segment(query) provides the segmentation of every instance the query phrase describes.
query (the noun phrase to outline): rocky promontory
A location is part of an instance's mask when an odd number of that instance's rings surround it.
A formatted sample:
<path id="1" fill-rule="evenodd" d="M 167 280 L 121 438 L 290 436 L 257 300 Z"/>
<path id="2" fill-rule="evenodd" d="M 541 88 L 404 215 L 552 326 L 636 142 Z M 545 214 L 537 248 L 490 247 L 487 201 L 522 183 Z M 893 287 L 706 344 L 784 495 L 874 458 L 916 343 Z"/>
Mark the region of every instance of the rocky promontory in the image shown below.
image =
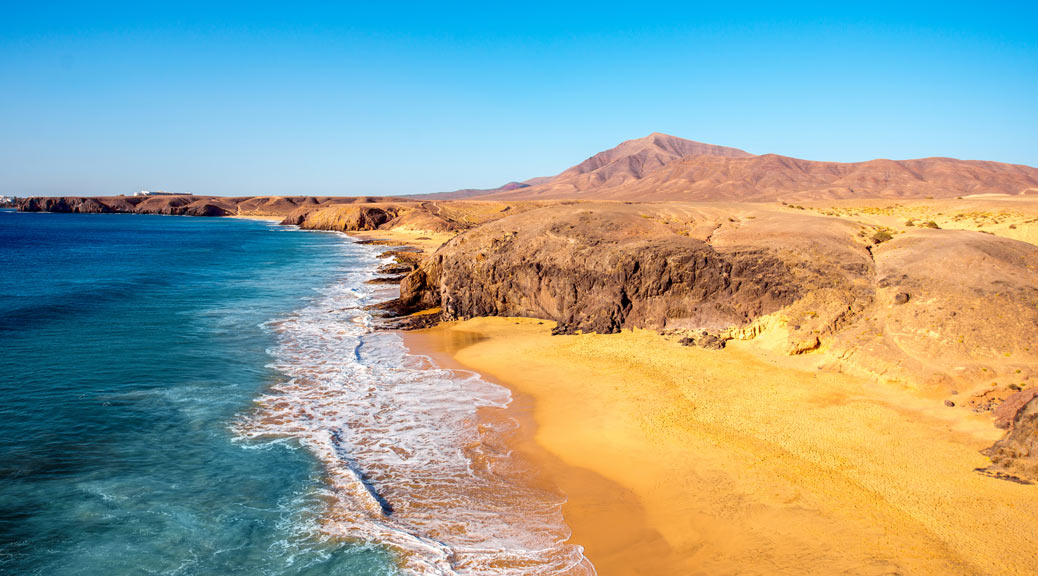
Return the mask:
<path id="1" fill-rule="evenodd" d="M 449 241 L 403 284 L 401 299 L 407 306 L 441 307 L 444 320 L 481 316 L 524 316 L 556 320 L 560 334 L 581 331 L 612 333 L 627 327 L 720 329 L 745 324 L 794 302 L 804 289 L 779 255 L 763 246 L 748 245 L 717 247 L 702 238 L 681 234 L 649 206 L 633 210 L 624 205 L 569 205 L 534 210 L 493 222 Z M 682 225 L 695 228 L 693 217 Z"/>

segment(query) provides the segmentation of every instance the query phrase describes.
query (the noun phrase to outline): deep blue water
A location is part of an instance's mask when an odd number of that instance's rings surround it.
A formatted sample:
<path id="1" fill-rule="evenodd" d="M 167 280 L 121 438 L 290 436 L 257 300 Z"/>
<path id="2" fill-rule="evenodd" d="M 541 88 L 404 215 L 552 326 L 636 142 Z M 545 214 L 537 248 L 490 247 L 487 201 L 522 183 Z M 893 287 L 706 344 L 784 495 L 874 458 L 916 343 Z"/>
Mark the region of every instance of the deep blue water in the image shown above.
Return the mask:
<path id="1" fill-rule="evenodd" d="M 275 336 L 260 324 L 295 310 L 320 287 L 329 285 L 349 264 L 351 245 L 340 235 L 295 231 L 256 221 L 152 216 L 29 214 L 0 211 L 0 573 L 57 575 L 182 574 L 383 574 L 395 572 L 385 551 L 326 539 L 316 525 L 323 506 L 321 467 L 311 454 L 289 442 L 247 443 L 235 437 L 233 424 L 280 374 L 267 366 Z"/>

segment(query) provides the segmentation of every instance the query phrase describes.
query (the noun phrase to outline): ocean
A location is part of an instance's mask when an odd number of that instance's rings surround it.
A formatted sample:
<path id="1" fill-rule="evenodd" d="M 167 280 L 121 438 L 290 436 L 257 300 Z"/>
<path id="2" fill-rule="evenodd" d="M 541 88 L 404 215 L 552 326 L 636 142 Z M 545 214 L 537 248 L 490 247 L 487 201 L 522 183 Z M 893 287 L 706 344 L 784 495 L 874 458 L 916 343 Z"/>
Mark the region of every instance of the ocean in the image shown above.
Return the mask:
<path id="1" fill-rule="evenodd" d="M 263 221 L 132 215 L 0 213 L 0 573 L 53 575 L 194 574 L 382 575 L 387 574 L 591 574 L 595 571 L 569 537 L 561 512 L 565 496 L 549 488 L 529 486 L 500 437 L 515 423 L 504 416 L 509 392 L 471 373 L 439 369 L 427 358 L 410 355 L 398 334 L 377 330 L 368 305 L 393 296 L 396 287 L 372 284 L 382 248 L 358 244 L 341 234 L 303 231 Z"/>

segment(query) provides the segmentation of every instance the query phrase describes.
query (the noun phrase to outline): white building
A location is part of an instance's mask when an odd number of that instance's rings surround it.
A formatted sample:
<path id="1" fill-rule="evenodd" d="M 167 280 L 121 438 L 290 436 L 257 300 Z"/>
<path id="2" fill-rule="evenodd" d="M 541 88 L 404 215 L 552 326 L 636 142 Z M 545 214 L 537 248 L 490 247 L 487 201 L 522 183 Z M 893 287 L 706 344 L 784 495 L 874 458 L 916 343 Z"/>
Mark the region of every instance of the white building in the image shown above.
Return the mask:
<path id="1" fill-rule="evenodd" d="M 134 193 L 134 196 L 145 196 L 168 195 L 192 195 L 189 193 L 179 193 L 163 191 L 151 191 L 143 189 Z"/>

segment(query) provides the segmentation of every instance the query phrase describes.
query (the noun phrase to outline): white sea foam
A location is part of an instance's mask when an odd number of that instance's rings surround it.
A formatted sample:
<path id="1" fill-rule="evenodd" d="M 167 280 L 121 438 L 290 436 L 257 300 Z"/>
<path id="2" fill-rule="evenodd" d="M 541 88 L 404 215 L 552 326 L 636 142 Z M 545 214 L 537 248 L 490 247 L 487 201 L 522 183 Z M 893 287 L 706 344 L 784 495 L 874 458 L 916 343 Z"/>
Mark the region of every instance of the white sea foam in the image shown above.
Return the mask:
<path id="1" fill-rule="evenodd" d="M 242 437 L 253 439 L 293 438 L 317 456 L 324 466 L 330 505 L 322 526 L 327 534 L 386 546 L 398 552 L 402 570 L 414 574 L 595 574 L 579 546 L 565 543 L 569 533 L 560 511 L 565 498 L 556 492 L 530 486 L 515 472 L 513 458 L 498 440 L 508 420 L 480 418 L 479 409 L 503 408 L 511 401 L 508 390 L 483 380 L 477 374 L 439 369 L 423 358 L 411 356 L 397 334 L 372 330 L 375 320 L 365 306 L 394 296 L 395 288 L 364 284 L 376 274 L 378 248 L 344 243 L 348 267 L 341 278 L 288 317 L 268 324 L 278 337 L 273 364 L 286 378 L 257 400 L 257 409 L 235 427 Z"/>

